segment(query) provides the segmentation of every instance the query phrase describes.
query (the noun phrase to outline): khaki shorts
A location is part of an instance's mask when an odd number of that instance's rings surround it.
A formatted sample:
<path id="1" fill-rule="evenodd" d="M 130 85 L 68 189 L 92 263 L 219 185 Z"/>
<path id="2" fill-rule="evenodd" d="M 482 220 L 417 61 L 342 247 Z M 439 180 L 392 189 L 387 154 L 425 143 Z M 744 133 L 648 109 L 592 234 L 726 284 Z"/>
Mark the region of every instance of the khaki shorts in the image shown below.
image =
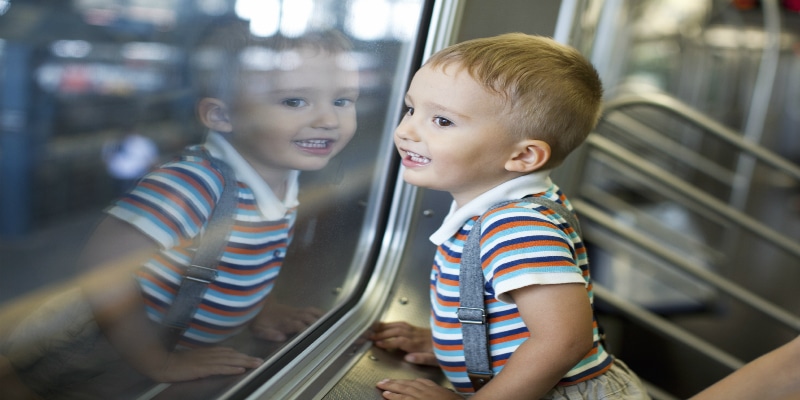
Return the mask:
<path id="1" fill-rule="evenodd" d="M 620 360 L 615 359 L 611 369 L 602 375 L 587 381 L 573 385 L 556 387 L 545 395 L 542 399 L 553 400 L 582 400 L 586 399 L 599 400 L 649 400 L 650 398 L 644 386 L 634 372 L 629 369 L 627 365 Z"/>

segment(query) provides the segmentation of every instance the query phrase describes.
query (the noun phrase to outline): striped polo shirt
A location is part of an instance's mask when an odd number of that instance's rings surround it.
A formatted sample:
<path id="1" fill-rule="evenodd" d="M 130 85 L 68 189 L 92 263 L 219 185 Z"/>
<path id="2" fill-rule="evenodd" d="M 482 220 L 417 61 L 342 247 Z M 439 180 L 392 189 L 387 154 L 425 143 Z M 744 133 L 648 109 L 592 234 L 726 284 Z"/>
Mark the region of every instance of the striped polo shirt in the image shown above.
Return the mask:
<path id="1" fill-rule="evenodd" d="M 161 322 L 176 294 L 185 269 L 193 255 L 193 241 L 203 229 L 223 189 L 222 175 L 205 159 L 184 155 L 145 176 L 136 187 L 108 209 L 108 213 L 131 224 L 160 244 L 163 249 L 144 264 L 137 274 L 148 316 L 154 321 Z M 292 236 L 297 207 L 287 207 L 280 217 L 266 217 L 260 208 L 252 187 L 242 181 L 241 176 L 247 176 L 248 172 L 242 170 L 242 160 L 227 160 L 237 174 L 238 201 L 234 224 L 218 266 L 218 277 L 209 286 L 185 333 L 179 342 L 180 346 L 193 347 L 218 343 L 240 332 L 261 309 L 263 300 L 273 287 Z M 284 203 L 292 204 L 297 199 L 294 191 L 295 199 Z M 220 151 L 212 146 L 219 157 Z"/>
<path id="2" fill-rule="evenodd" d="M 481 257 L 486 283 L 484 296 L 488 314 L 491 361 L 494 374 L 499 373 L 510 356 L 530 335 L 508 292 L 530 285 L 547 284 L 581 283 L 585 285 L 591 303 L 593 299 L 586 250 L 580 238 L 564 219 L 545 207 L 524 202 L 519 202 L 495 209 L 484 218 L 481 228 Z M 470 393 L 473 389 L 466 372 L 462 332 L 456 314 L 459 303 L 459 273 L 462 250 L 469 233 L 478 216 L 492 205 L 507 199 L 520 198 L 530 194 L 541 195 L 571 207 L 558 188 L 545 174 L 518 178 L 496 188 L 458 210 L 453 209 L 443 225 L 431 238 L 438 246 L 431 275 L 431 323 L 436 357 L 446 376 L 459 392 Z M 613 359 L 601 345 L 598 324 L 593 320 L 594 345 L 592 350 L 562 378 L 558 385 L 570 385 L 601 375 L 611 367 Z M 485 203 L 479 209 L 472 203 Z M 465 220 L 457 228 L 455 222 Z"/>

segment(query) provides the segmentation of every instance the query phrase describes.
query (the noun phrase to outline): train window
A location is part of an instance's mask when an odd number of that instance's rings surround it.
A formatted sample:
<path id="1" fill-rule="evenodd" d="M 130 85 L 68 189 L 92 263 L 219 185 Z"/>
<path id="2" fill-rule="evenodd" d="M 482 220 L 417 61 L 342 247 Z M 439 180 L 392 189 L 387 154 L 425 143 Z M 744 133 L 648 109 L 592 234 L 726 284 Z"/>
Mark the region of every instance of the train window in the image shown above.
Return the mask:
<path id="1" fill-rule="evenodd" d="M 198 0 L 194 1 L 96 0 L 46 1 L 0 0 L 0 301 L 0 394 L 32 391 L 43 397 L 134 398 L 168 386 L 191 398 L 213 397 L 246 379 L 248 374 L 218 375 L 230 368 L 257 371 L 303 349 L 313 331 L 348 306 L 369 273 L 389 187 L 385 178 L 395 166 L 391 134 L 416 51 L 418 27 L 428 7 L 423 0 Z M 214 216 L 222 221 L 222 234 L 216 233 Z M 207 252 L 210 264 L 197 259 Z M 204 354 L 214 365 L 203 367 Z"/>

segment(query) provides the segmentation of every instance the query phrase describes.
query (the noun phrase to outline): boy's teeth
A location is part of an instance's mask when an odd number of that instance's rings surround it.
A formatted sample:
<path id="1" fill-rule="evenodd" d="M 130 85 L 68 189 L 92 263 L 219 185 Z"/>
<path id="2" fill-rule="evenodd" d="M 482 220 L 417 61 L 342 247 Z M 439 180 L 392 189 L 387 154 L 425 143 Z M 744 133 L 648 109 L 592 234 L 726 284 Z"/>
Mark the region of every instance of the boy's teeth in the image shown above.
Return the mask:
<path id="1" fill-rule="evenodd" d="M 419 163 L 429 163 L 430 159 L 428 158 L 412 152 L 406 152 L 411 160 L 411 161 Z"/>
<path id="2" fill-rule="evenodd" d="M 312 148 L 324 148 L 328 146 L 328 144 L 329 140 L 319 139 L 315 140 L 311 140 L 295 141 L 296 144 L 301 147 Z"/>

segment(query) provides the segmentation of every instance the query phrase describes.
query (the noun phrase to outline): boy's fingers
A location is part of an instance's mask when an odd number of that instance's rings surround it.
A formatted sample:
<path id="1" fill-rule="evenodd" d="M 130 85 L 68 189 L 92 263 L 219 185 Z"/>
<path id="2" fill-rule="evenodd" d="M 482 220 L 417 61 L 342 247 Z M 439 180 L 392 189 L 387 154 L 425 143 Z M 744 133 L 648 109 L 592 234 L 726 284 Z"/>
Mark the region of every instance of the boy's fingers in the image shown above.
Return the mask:
<path id="1" fill-rule="evenodd" d="M 221 348 L 212 348 L 206 355 L 205 363 L 215 365 L 224 365 L 234 367 L 254 368 L 260 366 L 263 362 L 263 360 L 259 358 L 250 356 L 230 348 L 219 347 Z M 203 350 L 194 350 L 198 352 Z"/>
<path id="2" fill-rule="evenodd" d="M 383 390 L 387 390 L 396 393 L 403 393 L 407 390 L 409 386 L 410 380 L 394 379 L 383 379 L 376 384 L 377 387 Z"/>
<path id="3" fill-rule="evenodd" d="M 409 329 L 413 327 L 405 322 L 380 322 L 375 328 L 376 331 L 383 331 L 393 329 Z"/>
<path id="4" fill-rule="evenodd" d="M 394 338 L 408 337 L 411 331 L 404 327 L 400 327 L 394 326 L 388 327 L 378 330 L 372 335 L 374 340 L 382 340 Z"/>
<path id="5" fill-rule="evenodd" d="M 279 330 L 271 328 L 265 328 L 263 329 L 254 329 L 253 332 L 258 338 L 263 340 L 280 342 L 284 341 L 288 338 L 284 333 Z"/>
<path id="6" fill-rule="evenodd" d="M 407 338 L 401 337 L 394 337 L 392 338 L 388 338 L 374 341 L 374 344 L 378 347 L 385 349 L 404 349 L 408 345 L 409 341 Z"/>
<path id="7" fill-rule="evenodd" d="M 263 360 L 239 352 L 230 348 L 220 347 L 189 350 L 172 353 L 165 368 L 155 379 L 164 382 L 172 382 L 190 380 L 216 375 L 231 375 L 244 373 L 248 369 L 256 368 L 262 364 Z"/>
<path id="8" fill-rule="evenodd" d="M 244 373 L 246 370 L 246 368 L 240 367 L 236 367 L 224 365 L 219 365 L 208 368 L 201 372 L 201 378 L 210 376 L 219 375 L 235 375 Z"/>
<path id="9" fill-rule="evenodd" d="M 323 313 L 317 310 L 308 310 L 302 313 L 301 313 L 299 317 L 301 321 L 302 321 L 307 324 L 312 324 L 322 317 Z"/>
<path id="10" fill-rule="evenodd" d="M 438 361 L 433 353 L 423 352 L 418 352 L 416 353 L 411 353 L 407 354 L 404 358 L 407 362 L 420 365 L 434 366 L 438 366 Z"/>
<path id="11" fill-rule="evenodd" d="M 460 399 L 461 397 L 427 379 L 419 378 L 414 380 L 392 379 L 384 379 L 375 384 L 379 389 L 384 390 L 383 397 L 389 399 L 410 399 L 431 400 Z"/>

